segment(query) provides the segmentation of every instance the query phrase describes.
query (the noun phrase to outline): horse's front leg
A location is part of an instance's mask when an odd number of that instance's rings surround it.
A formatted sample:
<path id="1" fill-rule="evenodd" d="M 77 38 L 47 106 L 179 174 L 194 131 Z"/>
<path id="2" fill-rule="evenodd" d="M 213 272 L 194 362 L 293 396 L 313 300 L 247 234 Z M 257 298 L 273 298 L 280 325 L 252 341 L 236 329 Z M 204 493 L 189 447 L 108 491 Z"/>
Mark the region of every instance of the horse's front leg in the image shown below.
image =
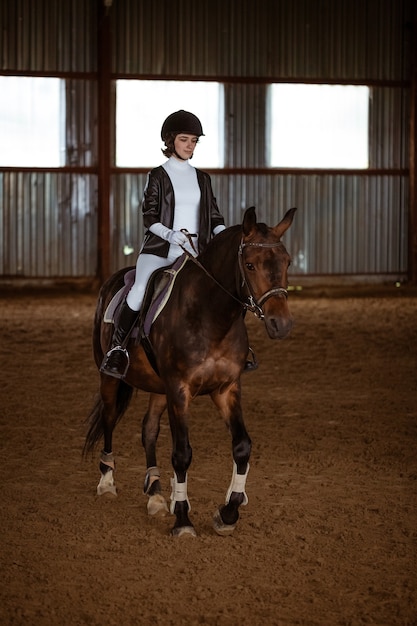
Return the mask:
<path id="1" fill-rule="evenodd" d="M 150 394 L 148 408 L 143 420 L 142 427 L 142 444 L 144 448 L 146 457 L 147 468 L 144 485 L 144 492 L 148 497 L 147 508 L 148 514 L 153 516 L 164 515 L 168 512 L 168 507 L 166 501 L 161 492 L 160 473 L 157 463 L 156 454 L 156 445 L 160 427 L 160 419 L 166 407 L 166 395 Z"/>
<path id="2" fill-rule="evenodd" d="M 225 504 L 219 508 L 214 517 L 213 526 L 216 532 L 222 536 L 231 534 L 234 530 L 239 517 L 239 507 L 247 504 L 248 500 L 245 490 L 247 476 L 249 469 L 249 460 L 251 452 L 251 441 L 244 424 L 241 405 L 240 388 L 240 383 L 236 382 L 225 392 L 220 393 L 216 391 L 210 396 L 224 418 L 232 436 L 232 451 L 234 463 L 231 483 L 226 494 Z"/>
<path id="3" fill-rule="evenodd" d="M 188 497 L 187 490 L 187 471 L 191 463 L 192 457 L 192 450 L 189 441 L 187 418 L 189 400 L 185 396 L 183 391 L 168 398 L 168 408 L 173 447 L 172 454 L 172 463 L 174 471 L 174 475 L 171 481 L 171 495 L 170 512 L 176 516 L 176 520 L 173 528 L 171 532 L 173 536 L 189 535 L 196 536 L 195 530 L 189 518 L 188 514 L 191 508 Z"/>

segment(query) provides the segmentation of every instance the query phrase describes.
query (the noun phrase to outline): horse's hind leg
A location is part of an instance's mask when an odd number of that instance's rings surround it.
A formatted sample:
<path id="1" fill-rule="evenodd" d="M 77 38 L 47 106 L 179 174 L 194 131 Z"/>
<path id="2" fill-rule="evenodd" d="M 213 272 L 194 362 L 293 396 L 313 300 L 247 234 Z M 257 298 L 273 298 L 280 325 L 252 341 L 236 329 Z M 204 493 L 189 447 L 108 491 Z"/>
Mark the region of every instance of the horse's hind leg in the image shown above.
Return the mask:
<path id="1" fill-rule="evenodd" d="M 146 456 L 147 470 L 144 485 L 144 492 L 148 497 L 147 510 L 150 516 L 165 515 L 168 511 L 168 507 L 166 501 L 161 493 L 160 472 L 157 465 L 156 452 L 156 445 L 160 427 L 160 419 L 166 407 L 166 400 L 165 395 L 151 394 L 149 400 L 148 408 L 143 420 L 142 427 L 142 442 Z"/>
<path id="2" fill-rule="evenodd" d="M 212 394 L 212 399 L 222 414 L 229 428 L 232 438 L 232 451 L 234 463 L 232 479 L 226 495 L 225 504 L 219 508 L 214 517 L 213 526 L 218 535 L 227 535 L 233 532 L 239 517 L 239 507 L 247 504 L 248 500 L 245 490 L 246 480 L 249 469 L 249 461 L 251 450 L 251 441 L 246 429 L 243 419 L 240 397 L 240 387 L 238 382 L 227 391 L 221 394 L 217 392 Z"/>
<path id="3" fill-rule="evenodd" d="M 115 462 L 114 456 L 112 452 L 107 452 L 103 449 L 100 456 L 100 480 L 97 486 L 97 495 L 102 495 L 107 493 L 113 495 L 117 495 L 116 485 L 114 480 Z"/>
<path id="4" fill-rule="evenodd" d="M 112 449 L 112 440 L 114 427 L 126 411 L 132 395 L 132 388 L 124 383 L 114 378 L 102 375 L 101 379 L 100 394 L 95 406 L 90 416 L 90 427 L 86 438 L 85 451 L 92 449 L 95 443 L 103 436 L 104 442 L 100 460 L 100 480 L 97 487 L 97 495 L 109 494 L 117 495 L 115 481 L 114 482 L 115 461 Z"/>

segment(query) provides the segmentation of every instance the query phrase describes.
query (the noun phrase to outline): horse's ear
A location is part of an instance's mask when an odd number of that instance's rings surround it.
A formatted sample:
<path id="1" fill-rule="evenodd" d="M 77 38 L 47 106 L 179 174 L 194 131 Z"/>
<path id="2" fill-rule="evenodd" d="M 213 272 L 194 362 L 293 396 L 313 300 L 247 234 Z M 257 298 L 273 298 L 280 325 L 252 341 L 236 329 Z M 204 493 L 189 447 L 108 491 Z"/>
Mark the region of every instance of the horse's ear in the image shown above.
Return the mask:
<path id="1" fill-rule="evenodd" d="M 245 236 L 250 235 L 256 228 L 256 216 L 255 207 L 253 206 L 246 210 L 244 216 L 242 225 L 242 229 Z"/>
<path id="2" fill-rule="evenodd" d="M 273 229 L 275 234 L 279 239 L 285 233 L 287 229 L 291 226 L 295 212 L 298 208 L 292 208 L 287 211 L 284 217 Z"/>

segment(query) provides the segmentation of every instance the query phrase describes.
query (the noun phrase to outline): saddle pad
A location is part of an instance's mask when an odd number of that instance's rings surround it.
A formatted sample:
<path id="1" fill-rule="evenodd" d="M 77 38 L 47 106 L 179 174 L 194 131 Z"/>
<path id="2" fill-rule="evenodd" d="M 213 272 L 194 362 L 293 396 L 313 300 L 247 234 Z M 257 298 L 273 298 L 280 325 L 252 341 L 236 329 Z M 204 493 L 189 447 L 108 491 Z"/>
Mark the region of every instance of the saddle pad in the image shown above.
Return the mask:
<path id="1" fill-rule="evenodd" d="M 157 289 L 146 313 L 143 328 L 143 332 L 145 336 L 149 335 L 152 325 L 159 315 L 165 306 L 170 296 L 177 276 L 189 259 L 188 255 L 184 254 L 169 268 L 165 269 L 162 273 L 162 275 L 165 279 L 165 285 L 162 279 L 162 289 Z"/>
<path id="2" fill-rule="evenodd" d="M 124 280 L 124 286 L 118 290 L 109 303 L 104 314 L 103 321 L 106 323 L 114 323 L 115 318 L 115 314 L 119 304 L 125 295 L 129 292 L 131 288 L 134 283 L 135 277 L 135 269 L 132 269 L 125 273 Z"/>

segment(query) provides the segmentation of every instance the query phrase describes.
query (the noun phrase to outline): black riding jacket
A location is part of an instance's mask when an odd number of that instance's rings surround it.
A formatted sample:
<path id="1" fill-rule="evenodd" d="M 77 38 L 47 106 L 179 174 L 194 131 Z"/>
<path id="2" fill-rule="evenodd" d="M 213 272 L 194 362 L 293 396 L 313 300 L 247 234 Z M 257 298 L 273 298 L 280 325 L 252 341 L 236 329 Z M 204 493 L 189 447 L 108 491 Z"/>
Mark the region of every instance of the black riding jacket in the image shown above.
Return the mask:
<path id="1" fill-rule="evenodd" d="M 174 190 L 170 178 L 162 165 L 150 170 L 145 188 L 142 209 L 144 224 L 146 230 L 153 224 L 159 222 L 171 229 L 173 225 L 175 203 Z M 206 173 L 196 168 L 197 178 L 201 193 L 199 212 L 199 228 L 198 237 L 199 253 L 203 251 L 212 237 L 213 229 L 219 225 L 224 225 L 224 220 L 218 208 L 216 199 L 213 194 L 210 176 Z M 169 243 L 153 233 L 147 230 L 141 251 L 167 258 L 169 249 Z"/>

